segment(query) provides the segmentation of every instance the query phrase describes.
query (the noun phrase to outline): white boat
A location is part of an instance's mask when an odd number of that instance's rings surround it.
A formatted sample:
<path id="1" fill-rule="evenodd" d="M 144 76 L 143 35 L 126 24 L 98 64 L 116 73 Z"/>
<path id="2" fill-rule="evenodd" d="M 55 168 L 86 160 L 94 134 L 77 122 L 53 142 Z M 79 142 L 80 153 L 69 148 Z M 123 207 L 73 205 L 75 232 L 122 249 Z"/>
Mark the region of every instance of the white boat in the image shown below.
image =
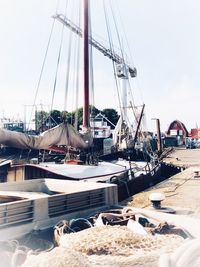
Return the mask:
<path id="1" fill-rule="evenodd" d="M 45 171 L 45 173 L 51 173 L 51 176 L 57 175 L 60 178 L 62 178 L 70 180 L 81 180 L 97 182 L 109 182 L 112 177 L 117 177 L 125 179 L 128 179 L 128 166 L 126 166 L 109 162 L 105 162 L 103 161 L 98 163 L 98 165 L 84 165 L 86 164 L 80 165 L 75 162 L 77 161 L 73 161 L 73 163 L 68 163 L 58 164 L 54 162 L 46 162 L 38 164 L 26 164 L 26 168 L 29 167 L 36 169 L 34 170 L 38 169 L 38 173 L 41 170 Z"/>

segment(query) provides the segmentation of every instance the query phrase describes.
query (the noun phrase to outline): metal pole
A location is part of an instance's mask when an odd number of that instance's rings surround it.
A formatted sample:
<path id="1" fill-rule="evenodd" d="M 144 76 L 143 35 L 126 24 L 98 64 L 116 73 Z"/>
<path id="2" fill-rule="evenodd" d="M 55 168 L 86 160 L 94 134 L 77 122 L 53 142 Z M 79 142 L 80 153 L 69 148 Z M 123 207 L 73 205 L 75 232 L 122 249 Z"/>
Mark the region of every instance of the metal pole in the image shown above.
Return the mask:
<path id="1" fill-rule="evenodd" d="M 162 146 L 161 137 L 160 124 L 160 120 L 156 118 L 151 119 L 154 120 L 156 120 L 157 136 L 157 148 L 160 155 L 162 152 Z"/>
<path id="2" fill-rule="evenodd" d="M 25 133 L 26 131 L 26 105 L 24 105 L 24 129 L 23 129 Z"/>
<path id="3" fill-rule="evenodd" d="M 84 0 L 84 29 L 83 33 L 84 43 L 84 58 L 83 56 L 84 62 L 84 97 L 83 116 L 83 126 L 84 128 L 88 128 L 89 126 L 89 39 L 88 35 L 89 37 L 88 31 L 89 33 L 89 21 L 88 8 L 89 0 Z"/>

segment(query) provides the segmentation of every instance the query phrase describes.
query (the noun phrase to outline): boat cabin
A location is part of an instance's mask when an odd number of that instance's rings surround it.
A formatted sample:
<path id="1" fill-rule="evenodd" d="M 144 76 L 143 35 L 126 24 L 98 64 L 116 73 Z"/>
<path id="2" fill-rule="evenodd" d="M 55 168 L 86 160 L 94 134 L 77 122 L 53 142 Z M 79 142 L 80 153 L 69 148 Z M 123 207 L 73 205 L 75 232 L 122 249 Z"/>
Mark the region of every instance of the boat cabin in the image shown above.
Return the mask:
<path id="1" fill-rule="evenodd" d="M 99 113 L 94 118 L 90 118 L 90 125 L 93 138 L 106 138 L 110 137 L 112 133 L 111 126 L 112 124 L 103 114 Z"/>

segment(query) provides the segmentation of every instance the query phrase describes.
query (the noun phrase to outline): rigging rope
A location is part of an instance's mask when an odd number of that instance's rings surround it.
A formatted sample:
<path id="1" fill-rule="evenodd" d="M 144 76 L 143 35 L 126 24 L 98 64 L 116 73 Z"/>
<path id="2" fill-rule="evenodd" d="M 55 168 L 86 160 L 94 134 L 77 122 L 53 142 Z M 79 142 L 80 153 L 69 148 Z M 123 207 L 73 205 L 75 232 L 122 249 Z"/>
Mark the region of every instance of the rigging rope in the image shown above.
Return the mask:
<path id="1" fill-rule="evenodd" d="M 115 29 L 117 36 L 120 48 L 121 54 L 121 56 L 124 62 L 121 63 L 124 63 L 125 62 L 124 57 L 124 55 L 122 47 L 121 39 L 119 33 L 117 24 L 114 12 L 110 1 L 110 7 L 113 20 L 115 28 Z"/>
<path id="2" fill-rule="evenodd" d="M 118 18 L 120 19 L 121 24 L 124 36 L 125 36 L 125 41 L 128 49 L 128 53 L 131 60 L 131 62 L 130 62 L 133 67 L 135 65 L 134 62 L 132 54 L 133 54 L 132 50 L 134 49 L 130 49 L 130 48 L 126 32 L 123 22 L 121 15 L 119 6 L 118 5 L 117 1 L 115 1 L 115 6 L 117 10 L 118 14 Z M 142 90 L 139 84 L 139 78 L 138 76 L 136 77 L 135 78 L 138 85 L 137 87 L 140 94 L 140 97 L 143 104 L 144 104 L 144 100 Z"/>
<path id="3" fill-rule="evenodd" d="M 120 20 L 120 22 L 123 32 L 123 36 L 125 37 L 125 41 L 129 52 L 129 54 L 131 61 L 131 65 L 134 66 L 134 63 L 132 53 L 130 49 L 130 48 L 127 36 L 123 22 L 121 15 L 119 5 L 118 7 L 118 3 L 119 2 L 115 1 L 115 6 L 118 13 L 117 16 Z"/>
<path id="4" fill-rule="evenodd" d="M 49 48 L 51 40 L 54 27 L 55 23 L 55 19 L 54 18 L 52 25 L 48 41 L 47 46 L 45 53 L 44 59 L 43 60 L 42 67 L 40 73 L 39 78 L 36 89 L 36 93 L 35 94 L 33 106 L 31 112 L 29 121 L 27 129 L 28 128 L 29 130 L 29 126 L 30 126 L 33 113 L 34 109 L 36 106 L 36 102 L 38 94 L 41 81 L 45 65 L 46 61 Z"/>
<path id="5" fill-rule="evenodd" d="M 59 52 L 57 60 L 56 70 L 54 83 L 52 95 L 52 99 L 50 109 L 51 112 L 53 108 L 53 104 L 55 95 L 55 91 L 57 83 L 58 69 L 59 69 L 60 59 L 62 47 L 63 40 L 64 28 L 64 24 L 62 27 L 61 36 L 61 40 L 59 48 Z"/>
<path id="6" fill-rule="evenodd" d="M 112 62 L 114 74 L 116 86 L 118 99 L 119 103 L 120 111 L 120 118 L 118 119 L 123 118 L 122 114 L 123 114 L 122 110 L 122 106 L 120 97 L 119 86 L 117 76 L 115 65 L 115 63 L 112 59 Z M 111 35 L 111 32 L 109 24 L 108 15 L 106 11 L 105 4 L 105 2 L 103 2 L 104 11 L 106 23 L 107 30 L 108 36 L 110 46 L 110 50 L 111 50 L 113 54 L 114 49 L 113 50 L 113 46 L 114 48 L 113 43 Z M 121 139 L 122 135 L 121 137 L 122 131 L 121 133 L 122 127 L 122 122 L 121 124 L 118 120 L 117 126 L 119 122 L 119 129 L 118 144 L 122 143 L 121 142 Z"/>
<path id="7" fill-rule="evenodd" d="M 118 38 L 120 44 L 121 54 L 122 52 L 122 56 L 123 58 L 123 54 L 122 47 L 119 34 L 117 25 L 114 11 L 113 10 L 112 5 L 111 7 L 113 19 L 115 26 Z M 123 24 L 121 21 L 122 29 L 124 33 L 126 44 L 129 50 L 129 53 L 131 57 L 132 65 L 133 63 L 133 61 L 132 56 L 130 50 L 129 44 L 128 43 L 126 34 L 124 28 Z M 128 82 L 129 90 L 128 90 L 133 103 L 134 103 L 134 100 L 132 90 L 130 83 L 130 80 L 128 76 L 127 78 Z M 142 93 L 140 89 L 140 96 L 142 100 L 143 104 L 144 103 Z M 119 7 L 118 9 L 118 16 L 121 20 L 121 14 L 120 16 Z M 116 5 L 115 6 L 116 8 Z"/>
<path id="8" fill-rule="evenodd" d="M 76 84 L 76 79 L 78 70 L 77 67 L 75 67 L 76 71 L 73 71 L 72 79 L 72 83 L 71 87 L 72 89 L 75 88 Z M 76 103 L 76 93 L 74 94 L 73 92 L 72 95 L 72 100 L 71 98 L 72 106 L 72 110 L 74 110 L 74 104 Z M 75 64 L 76 62 L 76 53 L 74 53 L 73 56 L 73 65 L 76 66 Z M 72 124 L 75 123 L 73 119 L 75 118 L 72 118 Z M 75 108 L 75 113 L 76 111 L 76 106 Z M 72 41 L 73 40 L 69 41 L 72 42 Z M 75 44 L 76 45 L 75 43 L 74 48 L 75 48 Z M 73 50 L 77 51 L 76 50 L 76 49 Z M 76 92 L 76 90 L 74 91 Z"/>
<path id="9" fill-rule="evenodd" d="M 92 45 L 89 45 L 90 51 L 90 55 L 89 60 L 90 58 L 90 64 L 89 68 L 90 72 L 90 88 L 91 101 L 90 103 L 91 105 L 90 110 L 91 108 L 90 113 L 93 114 L 93 112 L 95 103 L 94 96 L 94 80 L 93 63 L 93 50 Z M 90 12 L 90 8 L 89 11 L 89 26 L 90 24 L 89 33 L 90 39 L 92 39 L 92 29 L 91 25 L 92 27 Z"/>
<path id="10" fill-rule="evenodd" d="M 114 12 L 112 6 L 111 1 L 110 3 L 110 7 L 113 20 L 115 28 L 115 29 L 117 36 L 118 41 L 120 48 L 121 56 L 123 60 L 122 64 L 125 62 L 124 55 L 122 47 L 121 39 L 119 33 L 117 24 Z M 120 109 L 127 108 L 125 107 L 124 107 L 121 105 L 120 104 Z M 122 109 L 121 112 L 123 115 Z M 128 80 L 128 77 L 127 78 Z"/>
<path id="11" fill-rule="evenodd" d="M 67 57 L 67 70 L 66 74 L 65 87 L 64 105 L 64 109 L 63 109 L 64 111 L 67 110 L 67 104 L 68 90 L 69 82 L 70 70 L 71 54 L 72 40 L 71 42 L 72 38 L 72 31 L 70 31 L 69 40 L 68 56 Z M 66 6 L 65 17 L 67 14 L 67 6 L 68 2 L 67 1 Z"/>
<path id="12" fill-rule="evenodd" d="M 80 39 L 78 35 L 77 38 L 77 50 L 76 67 L 77 70 L 76 75 L 76 85 L 75 83 L 76 88 L 76 92 L 75 96 L 76 94 L 75 103 L 75 121 L 74 126 L 77 131 L 78 129 L 78 103 L 79 87 L 79 71 L 78 71 L 80 67 Z M 80 4 L 79 7 L 79 21 L 78 26 L 80 27 L 81 16 L 80 15 Z"/>
<path id="13" fill-rule="evenodd" d="M 110 2 L 110 6 L 112 13 L 113 20 L 114 22 L 115 28 L 117 35 L 120 46 L 122 57 L 124 58 L 122 47 L 122 46 L 118 30 L 116 19 L 115 12 L 114 14 L 113 8 L 111 4 L 111 0 Z M 129 85 L 128 90 L 129 88 L 128 92 L 131 98 L 133 103 L 134 103 L 134 100 L 132 90 L 130 83 L 130 81 L 129 77 L 127 77 L 128 87 Z M 123 23 L 121 23 L 122 27 L 122 29 L 124 33 L 126 44 L 129 50 L 129 54 L 130 54 L 131 56 L 131 54 L 130 49 L 125 32 L 123 25 Z M 140 92 L 140 96 L 142 100 L 143 104 L 144 103 L 142 94 L 141 90 L 139 90 Z M 119 7 L 118 9 L 118 16 L 121 20 L 120 12 L 119 11 Z M 131 58 L 132 63 L 133 65 L 133 62 L 132 55 Z M 129 120 L 129 125 L 131 125 L 130 122 Z M 116 5 L 115 6 L 116 8 Z"/>
<path id="14" fill-rule="evenodd" d="M 48 40 L 46 49 L 42 65 L 40 73 L 39 78 L 36 89 L 35 98 L 34 96 L 34 101 L 30 116 L 29 122 L 27 128 L 28 130 L 31 123 L 31 119 L 33 114 L 34 109 L 36 106 L 36 102 L 38 94 L 41 81 L 45 65 L 47 57 L 47 55 L 48 53 L 51 40 L 54 27 L 55 23 L 55 19 L 54 17 L 52 24 L 52 26 L 50 32 L 49 38 Z M 59 5 L 60 0 L 58 0 L 56 4 L 56 13 L 57 13 Z"/>
<path id="15" fill-rule="evenodd" d="M 105 6 L 105 1 L 103 1 L 104 14 L 105 18 L 107 31 L 108 37 L 109 42 L 110 50 L 113 54 L 113 44 L 112 40 L 110 27 L 109 24 L 108 16 Z M 112 60 L 113 71 L 114 73 L 115 81 L 117 92 L 118 99 L 119 103 L 119 108 L 120 106 L 121 107 L 121 103 L 119 90 L 119 86 L 118 81 L 116 77 L 117 77 L 116 71 L 115 64 L 114 60 Z M 120 113 L 122 117 L 122 112 L 121 108 L 120 108 Z"/>

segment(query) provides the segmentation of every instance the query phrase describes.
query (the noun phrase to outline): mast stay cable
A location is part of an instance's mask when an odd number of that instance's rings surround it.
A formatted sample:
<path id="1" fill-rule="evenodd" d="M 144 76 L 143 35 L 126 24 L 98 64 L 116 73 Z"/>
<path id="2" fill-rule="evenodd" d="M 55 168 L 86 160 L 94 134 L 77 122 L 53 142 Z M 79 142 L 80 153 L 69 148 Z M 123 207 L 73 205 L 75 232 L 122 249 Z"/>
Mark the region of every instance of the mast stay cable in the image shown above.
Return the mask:
<path id="1" fill-rule="evenodd" d="M 66 111 L 67 107 L 67 102 L 68 92 L 69 78 L 70 70 L 71 54 L 71 47 L 72 41 L 71 43 L 72 38 L 72 34 L 70 32 L 69 41 L 68 53 L 67 58 L 67 69 L 66 73 L 65 86 L 65 90 L 64 103 L 63 110 Z M 68 0 L 66 3 L 65 16 L 67 13 Z"/>
<path id="2" fill-rule="evenodd" d="M 60 43 L 58 56 L 57 60 L 56 69 L 54 82 L 52 94 L 52 98 L 50 108 L 50 110 L 51 112 L 53 108 L 53 104 L 55 95 L 55 91 L 57 83 L 58 69 L 59 69 L 60 59 L 62 47 L 63 41 L 64 25 L 62 28 L 61 35 L 61 39 Z"/>
<path id="3" fill-rule="evenodd" d="M 38 81 L 36 88 L 36 90 L 35 94 L 34 101 L 31 111 L 29 121 L 27 127 L 27 129 L 29 129 L 31 122 L 31 117 L 32 119 L 34 109 L 36 105 L 36 102 L 40 86 L 44 69 L 46 62 L 47 56 L 49 49 L 52 37 L 53 31 L 55 24 L 55 18 L 52 23 L 52 24 L 48 40 L 47 45 L 45 52 L 44 58 L 43 60 L 41 69 Z M 56 6 L 56 13 L 58 10 L 58 8 L 60 0 L 58 0 Z"/>
<path id="4" fill-rule="evenodd" d="M 31 120 L 35 106 L 36 106 L 36 102 L 40 86 L 44 69 L 46 63 L 47 55 L 49 50 L 50 44 L 52 37 L 52 35 L 55 23 L 55 19 L 54 18 L 52 25 L 48 41 L 44 57 L 40 73 L 39 78 L 36 89 L 34 100 L 33 107 L 32 106 L 29 122 L 27 127 L 29 130 L 30 123 L 31 125 Z"/>
<path id="5" fill-rule="evenodd" d="M 79 73 L 80 72 L 76 71 L 76 75 L 75 90 L 76 91 L 75 96 L 76 94 L 75 103 L 75 119 L 74 126 L 77 131 L 78 129 L 78 102 L 79 98 L 78 100 L 79 92 Z M 78 71 L 80 67 L 80 38 L 77 38 L 77 50 L 76 67 Z M 79 4 L 79 18 L 78 25 L 80 26 L 81 21 L 81 17 L 80 6 Z"/>
<path id="6" fill-rule="evenodd" d="M 121 55 L 122 59 L 122 62 L 121 62 L 124 66 L 125 64 L 125 58 L 123 50 L 122 43 L 119 33 L 118 27 L 116 19 L 113 8 L 111 4 L 111 1 L 110 3 L 110 7 L 113 20 L 115 28 L 116 34 L 117 34 L 118 42 L 120 46 Z M 126 115 L 126 120 L 129 126 L 131 125 L 129 118 Z M 120 106 L 121 109 L 126 108 L 128 107 L 124 107 Z M 129 80 L 128 78 L 128 74 L 127 76 L 127 80 Z"/>
<path id="7" fill-rule="evenodd" d="M 108 15 L 105 7 L 105 1 L 103 1 L 104 14 L 105 18 L 107 31 L 108 37 L 110 48 L 111 53 L 115 53 L 113 51 L 113 43 L 111 35 L 111 32 L 108 19 Z M 119 86 L 118 81 L 116 77 L 117 77 L 115 65 L 115 62 L 113 58 L 112 59 L 112 64 L 114 73 L 115 81 L 117 92 L 118 99 L 119 103 L 119 108 L 120 106 L 121 107 L 121 103 L 120 99 Z M 122 117 L 122 113 L 121 109 L 120 107 L 120 111 Z"/>
<path id="8" fill-rule="evenodd" d="M 94 80 L 93 63 L 93 51 L 92 47 L 93 48 L 91 44 L 89 46 L 89 51 L 90 55 L 89 59 L 90 59 L 89 65 L 90 77 L 89 75 L 90 79 L 90 91 L 91 99 L 90 114 L 94 115 L 93 114 L 94 106 L 95 106 L 94 91 Z M 91 18 L 90 5 L 89 8 L 89 35 L 91 39 L 92 37 L 92 27 Z"/>

